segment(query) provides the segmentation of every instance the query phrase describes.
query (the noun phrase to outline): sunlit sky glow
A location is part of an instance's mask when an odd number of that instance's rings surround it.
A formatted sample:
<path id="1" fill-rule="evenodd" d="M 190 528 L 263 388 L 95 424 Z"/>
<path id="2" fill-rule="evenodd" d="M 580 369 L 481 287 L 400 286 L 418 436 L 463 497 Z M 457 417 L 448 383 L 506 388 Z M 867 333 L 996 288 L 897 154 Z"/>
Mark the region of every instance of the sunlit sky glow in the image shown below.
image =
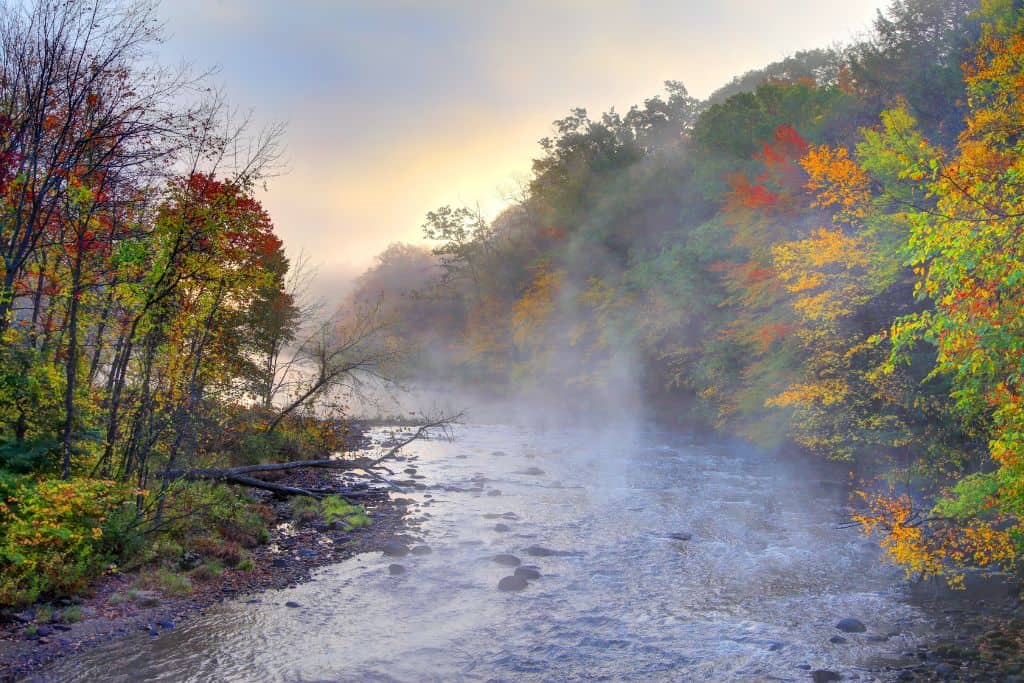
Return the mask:
<path id="1" fill-rule="evenodd" d="M 269 193 L 262 197 L 291 253 L 306 252 L 319 267 L 325 281 L 337 283 L 372 262 L 373 256 L 393 241 L 418 241 L 424 213 L 445 203 L 477 204 L 492 216 L 528 172 L 540 138 L 550 133 L 550 123 L 578 105 L 595 114 L 613 107 L 621 111 L 661 91 L 665 79 L 681 80 L 695 96 L 704 97 L 736 75 L 804 49 L 823 47 L 862 36 L 886 0 L 759 0 L 700 0 L 609 2 L 601 0 L 434 1 L 396 0 L 165 0 L 162 10 L 171 37 L 164 48 L 166 61 L 221 67 L 217 77 L 235 106 L 253 109 L 258 121 L 287 121 L 287 174 L 272 180 Z"/>

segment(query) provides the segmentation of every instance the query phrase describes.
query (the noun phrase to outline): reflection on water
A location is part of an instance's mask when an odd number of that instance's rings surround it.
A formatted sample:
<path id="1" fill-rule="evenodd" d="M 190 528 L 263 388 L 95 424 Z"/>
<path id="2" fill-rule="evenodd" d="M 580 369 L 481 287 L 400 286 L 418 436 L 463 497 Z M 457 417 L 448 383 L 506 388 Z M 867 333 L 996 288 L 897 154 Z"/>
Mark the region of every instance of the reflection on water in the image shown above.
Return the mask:
<path id="1" fill-rule="evenodd" d="M 60 664 L 47 675 L 62 681 L 176 681 L 809 680 L 809 669 L 837 669 L 848 680 L 879 678 L 868 668 L 892 660 L 929 634 L 929 620 L 905 600 L 898 571 L 880 561 L 875 550 L 853 531 L 836 529 L 844 519 L 845 489 L 835 471 L 819 474 L 807 464 L 779 462 L 737 446 L 694 444 L 684 437 L 648 432 L 616 437 L 579 430 L 537 432 L 513 427 L 471 426 L 460 428 L 455 442 L 425 442 L 409 447 L 429 489 L 408 495 L 424 505 L 411 508 L 433 553 L 402 558 L 364 555 L 319 571 L 314 581 L 294 589 L 262 594 L 259 603 L 228 602 L 159 636 L 127 639 Z M 543 573 L 522 592 L 498 592 L 497 582 L 514 571 L 493 561 L 498 553 L 512 553 Z M 869 626 L 866 634 L 844 634 L 847 643 L 829 643 L 839 618 L 856 617 Z M 530 545 L 558 551 L 544 556 L 527 555 Z M 407 573 L 393 577 L 387 567 L 393 562 L 404 564 Z"/>

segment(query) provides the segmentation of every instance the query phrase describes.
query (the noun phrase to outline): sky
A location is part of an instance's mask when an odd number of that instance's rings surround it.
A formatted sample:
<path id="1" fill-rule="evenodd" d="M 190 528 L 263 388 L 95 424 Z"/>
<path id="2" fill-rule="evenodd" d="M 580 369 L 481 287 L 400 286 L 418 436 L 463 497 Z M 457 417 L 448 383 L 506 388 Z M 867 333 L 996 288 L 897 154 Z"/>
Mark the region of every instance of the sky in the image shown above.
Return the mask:
<path id="1" fill-rule="evenodd" d="M 169 36 L 162 49 L 164 61 L 219 68 L 215 78 L 235 106 L 252 110 L 258 123 L 285 122 L 285 173 L 272 179 L 262 199 L 292 257 L 303 252 L 318 269 L 320 286 L 328 297 L 394 241 L 419 241 L 425 213 L 445 204 L 478 206 L 488 215 L 495 215 L 528 176 L 539 139 L 551 133 L 551 123 L 579 105 L 596 114 L 613 107 L 620 112 L 662 91 L 664 80 L 681 80 L 694 96 L 703 98 L 735 76 L 802 50 L 844 43 L 863 35 L 886 0 L 756 0 L 512 0 L 165 0 L 161 8 Z"/>

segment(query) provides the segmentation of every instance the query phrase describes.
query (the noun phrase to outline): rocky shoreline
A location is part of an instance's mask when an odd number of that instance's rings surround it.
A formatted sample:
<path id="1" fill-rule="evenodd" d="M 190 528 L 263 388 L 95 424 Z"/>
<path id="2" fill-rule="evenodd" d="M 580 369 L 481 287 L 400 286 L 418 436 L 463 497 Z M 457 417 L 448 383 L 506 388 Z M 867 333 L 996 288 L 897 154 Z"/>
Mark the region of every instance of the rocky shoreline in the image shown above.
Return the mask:
<path id="1" fill-rule="evenodd" d="M 388 543 L 413 541 L 402 533 L 414 526 L 405 515 L 416 502 L 391 496 L 385 489 L 366 489 L 358 499 L 372 519 L 371 526 L 348 531 L 319 522 L 307 523 L 294 519 L 290 504 L 262 492 L 255 494 L 277 514 L 267 543 L 251 550 L 252 566 L 244 570 L 226 567 L 221 575 L 195 584 L 194 590 L 183 596 L 156 590 L 136 590 L 133 585 L 139 577 L 137 572 L 108 576 L 94 583 L 87 595 L 58 601 L 58 609 L 50 610 L 37 605 L 0 621 L 0 681 L 51 681 L 43 670 L 52 662 L 145 630 L 154 636 L 226 600 L 293 586 L 308 580 L 318 568 L 342 561 L 362 553 L 382 551 Z M 337 475 L 324 469 L 292 472 L 282 483 L 306 488 L 321 489 L 339 486 Z M 78 617 L 71 623 L 60 616 L 70 610 Z"/>

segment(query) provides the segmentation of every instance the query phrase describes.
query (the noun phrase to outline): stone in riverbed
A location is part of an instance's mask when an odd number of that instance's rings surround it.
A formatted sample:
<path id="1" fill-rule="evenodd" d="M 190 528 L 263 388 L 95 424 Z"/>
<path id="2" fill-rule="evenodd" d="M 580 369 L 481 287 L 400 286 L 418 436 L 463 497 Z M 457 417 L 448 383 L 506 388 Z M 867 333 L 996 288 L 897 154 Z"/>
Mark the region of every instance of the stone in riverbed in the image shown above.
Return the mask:
<path id="1" fill-rule="evenodd" d="M 313 549 L 307 548 L 302 548 L 297 551 L 297 556 L 301 558 L 315 558 L 317 555 L 317 551 Z"/>
<path id="2" fill-rule="evenodd" d="M 829 642 L 833 644 L 844 644 L 848 642 L 846 638 L 836 635 L 838 636 L 833 636 L 829 638 Z"/>
<path id="3" fill-rule="evenodd" d="M 511 531 L 511 527 L 505 524 L 499 523 L 493 527 L 494 531 L 499 532 L 507 532 Z"/>
<path id="4" fill-rule="evenodd" d="M 561 555 L 565 553 L 541 546 L 536 545 L 528 547 L 525 551 L 530 557 L 547 557 Z"/>
<path id="5" fill-rule="evenodd" d="M 170 620 L 165 620 L 158 622 L 158 626 L 165 629 L 174 629 L 174 622 Z"/>
<path id="6" fill-rule="evenodd" d="M 514 474 L 518 474 L 532 476 L 541 476 L 545 474 L 544 470 L 534 466 L 533 466 L 523 470 L 514 472 Z"/>
<path id="7" fill-rule="evenodd" d="M 402 575 L 406 573 L 406 568 L 400 564 L 395 563 L 389 565 L 388 569 L 390 575 L 395 576 Z"/>
<path id="8" fill-rule="evenodd" d="M 853 618 L 845 618 L 836 623 L 836 628 L 847 633 L 861 633 L 866 632 L 867 628 L 864 623 L 857 619 Z"/>
<path id="9" fill-rule="evenodd" d="M 292 601 L 287 601 L 285 604 L 286 607 L 291 608 L 300 608 L 301 606 L 298 602 Z"/>
<path id="10" fill-rule="evenodd" d="M 524 589 L 528 586 L 527 581 L 524 577 L 514 575 L 512 576 L 507 576 L 501 579 L 498 584 L 498 589 L 504 591 L 519 591 Z"/>
<path id="11" fill-rule="evenodd" d="M 516 568 L 514 572 L 514 576 L 521 577 L 528 580 L 535 580 L 541 578 L 541 573 L 537 567 L 524 565 Z"/>
<path id="12" fill-rule="evenodd" d="M 836 672 L 828 670 L 819 670 L 811 671 L 811 677 L 814 683 L 830 683 L 841 680 L 840 674 Z"/>
<path id="13" fill-rule="evenodd" d="M 502 494 L 501 490 L 497 489 L 492 489 L 488 491 L 487 495 L 491 497 L 495 497 L 503 495 Z"/>
<path id="14" fill-rule="evenodd" d="M 492 560 L 500 565 L 510 567 L 516 567 L 521 564 L 521 560 L 516 556 L 509 554 L 500 554 L 493 556 Z"/>
<path id="15" fill-rule="evenodd" d="M 427 545 L 417 545 L 410 550 L 411 554 L 420 556 L 427 555 L 432 553 L 432 549 Z"/>
<path id="16" fill-rule="evenodd" d="M 673 540 L 682 541 L 690 541 L 692 538 L 692 534 L 688 532 L 674 532 L 669 534 L 669 538 Z"/>
<path id="17" fill-rule="evenodd" d="M 156 607 L 160 602 L 158 594 L 154 591 L 146 591 L 135 591 L 134 596 L 134 602 L 141 607 Z"/>
<path id="18" fill-rule="evenodd" d="M 383 555 L 390 557 L 405 557 L 409 552 L 409 548 L 403 543 L 396 541 L 388 541 L 382 548 Z"/>

